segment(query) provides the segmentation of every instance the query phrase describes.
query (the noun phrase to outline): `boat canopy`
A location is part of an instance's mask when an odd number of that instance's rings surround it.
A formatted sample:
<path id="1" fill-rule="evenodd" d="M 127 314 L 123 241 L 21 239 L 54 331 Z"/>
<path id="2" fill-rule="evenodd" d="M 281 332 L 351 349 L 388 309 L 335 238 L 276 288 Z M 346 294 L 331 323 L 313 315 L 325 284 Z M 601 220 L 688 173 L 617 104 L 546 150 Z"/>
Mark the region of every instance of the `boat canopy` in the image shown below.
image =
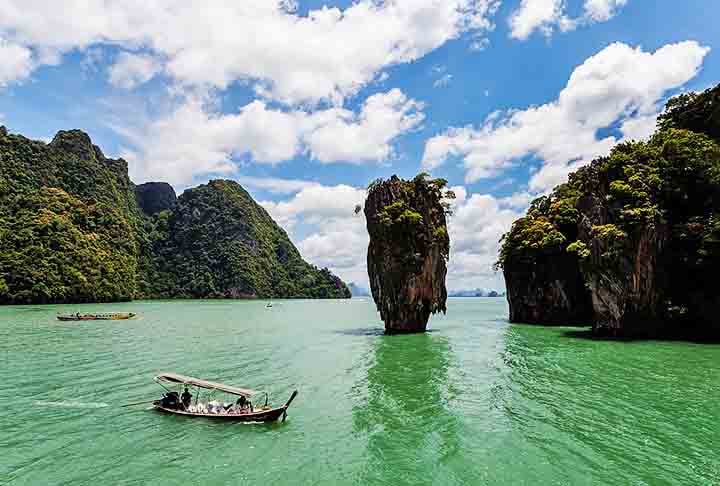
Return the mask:
<path id="1" fill-rule="evenodd" d="M 191 385 L 206 389 L 215 390 L 219 390 L 231 394 L 249 398 L 261 392 L 248 389 L 236 387 L 228 385 L 173 373 L 162 373 L 154 377 L 155 382 L 163 382 L 177 384 Z"/>

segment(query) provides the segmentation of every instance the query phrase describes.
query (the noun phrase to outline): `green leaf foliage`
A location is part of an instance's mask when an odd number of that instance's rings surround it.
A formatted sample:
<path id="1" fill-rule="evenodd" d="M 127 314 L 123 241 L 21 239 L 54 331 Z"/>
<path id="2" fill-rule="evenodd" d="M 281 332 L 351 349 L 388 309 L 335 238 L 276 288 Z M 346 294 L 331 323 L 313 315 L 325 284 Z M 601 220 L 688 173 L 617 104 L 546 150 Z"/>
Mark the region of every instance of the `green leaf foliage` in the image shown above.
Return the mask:
<path id="1" fill-rule="evenodd" d="M 217 181 L 188 191 L 180 197 L 175 207 L 151 215 L 141 212 L 124 160 L 107 159 L 82 131 L 59 132 L 50 144 L 7 133 L 4 127 L 0 127 L 0 303 L 42 303 L 116 301 L 136 298 L 287 297 L 327 298 L 351 296 L 345 284 L 326 269 L 318 269 L 304 262 L 285 233 L 270 217 L 238 184 L 230 181 Z"/>

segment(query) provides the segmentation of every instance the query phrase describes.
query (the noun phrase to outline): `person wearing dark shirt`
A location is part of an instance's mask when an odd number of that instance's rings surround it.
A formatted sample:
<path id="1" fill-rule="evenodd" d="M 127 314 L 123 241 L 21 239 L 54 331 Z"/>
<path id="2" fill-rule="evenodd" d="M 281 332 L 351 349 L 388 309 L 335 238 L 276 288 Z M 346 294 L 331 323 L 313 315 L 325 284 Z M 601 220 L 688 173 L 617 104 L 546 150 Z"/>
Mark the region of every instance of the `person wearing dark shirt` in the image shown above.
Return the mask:
<path id="1" fill-rule="evenodd" d="M 181 400 L 183 407 L 187 410 L 189 407 L 191 403 L 192 399 L 192 395 L 189 391 L 187 387 L 186 386 L 183 393 L 181 396 Z"/>

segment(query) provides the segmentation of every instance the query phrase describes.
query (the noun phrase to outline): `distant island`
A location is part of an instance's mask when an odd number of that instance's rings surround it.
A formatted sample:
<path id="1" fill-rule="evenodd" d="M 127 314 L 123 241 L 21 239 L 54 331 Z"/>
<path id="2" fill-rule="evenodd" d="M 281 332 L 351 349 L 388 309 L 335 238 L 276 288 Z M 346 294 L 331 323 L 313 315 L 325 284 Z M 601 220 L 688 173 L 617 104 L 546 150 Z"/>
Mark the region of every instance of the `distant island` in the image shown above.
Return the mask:
<path id="1" fill-rule="evenodd" d="M 449 291 L 448 296 L 451 297 L 475 297 L 490 298 L 505 297 L 506 295 L 504 291 L 500 292 L 496 290 L 476 288 L 477 289 L 461 290 Z"/>
<path id="2" fill-rule="evenodd" d="M 659 118 L 657 131 L 649 141 L 621 143 L 611 153 L 570 174 L 568 182 L 555 188 L 552 193 L 534 200 L 524 217 L 516 221 L 504 239 L 499 260 L 506 280 L 511 321 L 554 325 L 591 324 L 596 335 L 631 337 L 689 337 L 699 339 L 720 337 L 720 321 L 716 318 L 720 304 L 720 287 L 716 284 L 720 270 L 720 90 L 720 86 L 701 93 L 684 94 L 669 101 L 666 110 Z"/>
<path id="3" fill-rule="evenodd" d="M 105 302 L 160 298 L 350 298 L 350 289 L 327 269 L 319 269 L 304 261 L 288 236 L 238 183 L 228 180 L 216 180 L 186 191 L 177 198 L 171 185 L 164 183 L 132 184 L 125 160 L 107 158 L 85 133 L 79 130 L 59 131 L 50 144 L 31 140 L 0 127 L 0 304 Z"/>
<path id="4" fill-rule="evenodd" d="M 369 290 L 359 285 L 354 282 L 349 282 L 347 285 L 351 293 L 352 297 L 366 297 L 370 296 Z"/>

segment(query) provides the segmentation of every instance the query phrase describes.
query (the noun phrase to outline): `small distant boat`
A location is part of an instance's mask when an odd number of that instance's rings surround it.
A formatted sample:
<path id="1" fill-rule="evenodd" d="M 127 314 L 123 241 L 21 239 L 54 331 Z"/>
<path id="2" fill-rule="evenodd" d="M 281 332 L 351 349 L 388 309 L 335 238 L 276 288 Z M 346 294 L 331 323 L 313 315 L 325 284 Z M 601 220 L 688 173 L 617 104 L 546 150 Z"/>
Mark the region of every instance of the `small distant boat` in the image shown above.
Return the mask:
<path id="1" fill-rule="evenodd" d="M 288 400 L 283 406 L 277 407 L 268 406 L 268 394 L 265 393 L 265 405 L 254 409 L 249 399 L 260 394 L 260 392 L 173 373 L 163 373 L 154 377 L 154 381 L 167 390 L 162 399 L 153 402 L 154 408 L 161 412 L 190 417 L 198 417 L 243 422 L 272 422 L 280 419 L 285 420 L 289 406 L 298 394 L 297 389 L 293 392 Z M 199 398 L 201 389 L 220 392 L 241 397 L 234 403 L 225 403 L 214 400 L 210 402 L 200 402 Z M 197 389 L 195 395 L 190 395 L 189 403 L 183 401 L 179 391 L 172 391 L 167 388 L 165 385 L 179 385 L 180 390 L 186 387 L 193 387 Z"/>
<path id="2" fill-rule="evenodd" d="M 273 307 L 273 304 L 270 302 L 268 302 L 265 306 L 265 308 L 269 308 L 268 309 Z"/>
<path id="3" fill-rule="evenodd" d="M 58 314 L 57 319 L 61 321 L 73 321 L 96 320 L 124 320 L 131 319 L 138 314 L 131 312 L 117 312 L 95 313 L 78 313 L 80 312 L 72 314 Z"/>

